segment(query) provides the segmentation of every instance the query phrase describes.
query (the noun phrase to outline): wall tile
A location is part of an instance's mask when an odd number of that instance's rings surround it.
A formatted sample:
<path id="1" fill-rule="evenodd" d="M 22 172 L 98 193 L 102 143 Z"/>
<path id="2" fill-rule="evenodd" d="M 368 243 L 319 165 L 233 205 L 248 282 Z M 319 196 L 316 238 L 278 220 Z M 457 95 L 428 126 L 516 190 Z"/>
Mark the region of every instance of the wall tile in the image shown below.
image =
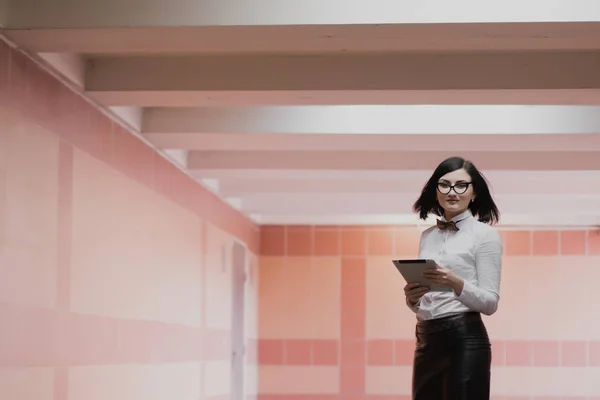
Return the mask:
<path id="1" fill-rule="evenodd" d="M 365 393 L 365 367 L 363 366 L 354 367 L 353 365 L 349 367 L 342 367 L 340 374 L 340 393 L 343 395 L 351 395 L 355 394 L 362 395 Z"/>
<path id="2" fill-rule="evenodd" d="M 343 338 L 352 339 L 365 338 L 366 305 L 365 298 L 366 289 L 364 285 L 343 285 L 342 288 L 341 313 L 341 332 Z"/>
<path id="3" fill-rule="evenodd" d="M 386 255 L 390 256 L 393 254 L 394 240 L 394 232 L 392 228 L 376 228 L 374 229 L 370 229 L 367 231 L 368 253 L 370 255 Z"/>
<path id="4" fill-rule="evenodd" d="M 561 251 L 560 251 L 562 255 L 586 255 L 586 231 L 561 231 L 560 234 Z"/>
<path id="5" fill-rule="evenodd" d="M 279 365 L 284 364 L 284 340 L 270 340 L 266 339 L 264 340 L 260 340 L 258 344 L 258 358 L 259 364 L 266 365 Z"/>
<path id="6" fill-rule="evenodd" d="M 562 356 L 561 365 L 569 367 L 582 367 L 587 365 L 588 351 L 588 343 L 583 341 L 570 341 L 566 342 L 561 342 L 561 354 Z"/>
<path id="7" fill-rule="evenodd" d="M 506 344 L 504 341 L 492 340 L 492 365 L 497 366 L 501 366 L 506 365 Z"/>
<path id="8" fill-rule="evenodd" d="M 588 346 L 589 356 L 589 365 L 592 366 L 600 366 L 600 342 L 594 341 L 590 342 L 589 343 L 589 348 Z"/>
<path id="9" fill-rule="evenodd" d="M 415 344 L 415 340 L 396 340 L 394 344 L 394 349 L 395 357 L 394 355 L 395 365 L 412 365 L 414 357 Z"/>
<path id="10" fill-rule="evenodd" d="M 260 254 L 262 255 L 277 256 L 286 254 L 286 236 L 285 227 L 277 226 L 263 226 L 260 231 L 261 241 L 261 247 Z"/>
<path id="11" fill-rule="evenodd" d="M 342 257 L 342 281 L 344 285 L 364 285 L 366 277 L 366 259 L 363 257 Z"/>
<path id="12" fill-rule="evenodd" d="M 533 347 L 531 342 L 523 341 L 507 341 L 505 345 L 506 345 L 506 364 L 514 366 L 528 366 L 532 365 L 533 351 Z"/>
<path id="13" fill-rule="evenodd" d="M 588 233 L 588 254 L 593 255 L 600 255 L 600 229 L 596 229 L 598 230 L 590 230 Z"/>
<path id="14" fill-rule="evenodd" d="M 341 230 L 337 227 L 315 227 L 314 236 L 314 252 L 316 256 L 329 256 L 341 254 Z"/>
<path id="15" fill-rule="evenodd" d="M 394 365 L 394 340 L 371 340 L 368 342 L 367 355 L 367 361 L 368 365 Z"/>
<path id="16" fill-rule="evenodd" d="M 559 254 L 559 235 L 557 231 L 537 231 L 533 233 L 533 248 L 532 253 L 535 255 L 555 255 Z"/>
<path id="17" fill-rule="evenodd" d="M 397 257 L 401 256 L 414 257 L 418 254 L 419 248 L 420 236 L 420 232 L 415 229 L 403 228 L 394 229 L 394 255 Z"/>
<path id="18" fill-rule="evenodd" d="M 319 257 L 311 259 L 310 264 L 311 283 L 310 288 L 311 312 L 312 338 L 317 339 L 339 339 L 340 335 L 341 304 L 342 276 L 340 259 L 337 257 Z M 290 284 L 296 284 L 295 281 Z"/>
<path id="19" fill-rule="evenodd" d="M 314 340 L 313 343 L 313 365 L 338 365 L 340 360 L 339 361 L 340 346 L 338 340 Z"/>
<path id="20" fill-rule="evenodd" d="M 367 345 L 365 341 L 361 339 L 343 339 L 341 342 L 341 364 L 344 365 L 351 366 L 364 365 L 366 361 L 366 357 Z"/>
<path id="21" fill-rule="evenodd" d="M 505 251 L 507 255 L 528 255 L 532 254 L 531 233 L 530 231 L 507 231 L 506 234 L 506 241 L 505 245 L 506 249 Z"/>
<path id="22" fill-rule="evenodd" d="M 556 366 L 560 365 L 559 355 L 560 351 L 560 343 L 553 341 L 539 341 L 534 343 L 533 348 L 533 363 L 535 366 L 548 367 Z"/>
<path id="23" fill-rule="evenodd" d="M 313 348 L 311 340 L 287 340 L 284 342 L 285 352 L 285 363 L 293 365 L 308 365 L 312 364 L 313 356 L 312 352 Z"/>
<path id="24" fill-rule="evenodd" d="M 366 255 L 366 232 L 364 229 L 352 228 L 348 228 L 344 227 L 341 232 L 342 254 L 345 255 Z"/>
<path id="25" fill-rule="evenodd" d="M 311 255 L 313 252 L 313 235 L 314 231 L 312 227 L 304 226 L 289 226 L 287 229 L 287 255 L 292 256 L 300 256 Z"/>

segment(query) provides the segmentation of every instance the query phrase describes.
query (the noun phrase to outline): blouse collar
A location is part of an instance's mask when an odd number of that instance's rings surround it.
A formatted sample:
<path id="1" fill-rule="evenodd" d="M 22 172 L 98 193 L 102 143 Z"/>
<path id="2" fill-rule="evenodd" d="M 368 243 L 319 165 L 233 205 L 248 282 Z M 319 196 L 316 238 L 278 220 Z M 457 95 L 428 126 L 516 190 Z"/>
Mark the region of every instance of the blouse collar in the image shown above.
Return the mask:
<path id="1" fill-rule="evenodd" d="M 444 216 L 441 216 L 441 220 L 445 222 L 450 222 L 450 221 L 455 222 L 455 223 L 469 218 L 473 216 L 471 211 L 472 210 L 468 209 L 467 210 L 460 214 L 454 217 L 449 221 L 447 221 Z"/>

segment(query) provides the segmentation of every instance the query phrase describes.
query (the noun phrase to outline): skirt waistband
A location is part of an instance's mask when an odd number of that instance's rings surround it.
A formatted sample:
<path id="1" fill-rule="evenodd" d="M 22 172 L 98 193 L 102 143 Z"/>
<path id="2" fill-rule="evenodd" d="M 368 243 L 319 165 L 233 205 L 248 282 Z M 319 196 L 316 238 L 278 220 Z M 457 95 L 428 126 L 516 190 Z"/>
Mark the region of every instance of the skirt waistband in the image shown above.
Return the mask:
<path id="1" fill-rule="evenodd" d="M 477 312 L 465 312 L 467 313 L 462 313 L 445 317 L 429 320 L 418 321 L 416 327 L 416 334 L 431 334 L 445 331 L 469 324 L 475 322 L 482 322 L 481 314 Z"/>

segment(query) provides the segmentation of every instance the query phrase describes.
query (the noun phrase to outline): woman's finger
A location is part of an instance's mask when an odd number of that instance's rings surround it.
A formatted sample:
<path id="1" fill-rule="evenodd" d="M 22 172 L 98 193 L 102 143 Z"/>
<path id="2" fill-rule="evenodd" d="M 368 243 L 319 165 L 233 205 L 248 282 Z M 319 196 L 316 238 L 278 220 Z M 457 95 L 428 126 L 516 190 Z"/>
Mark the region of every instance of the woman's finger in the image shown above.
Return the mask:
<path id="1" fill-rule="evenodd" d="M 408 292 L 407 295 L 410 296 L 421 295 L 427 292 L 429 290 L 426 288 L 422 289 L 419 289 Z"/>
<path id="2" fill-rule="evenodd" d="M 427 269 L 422 273 L 425 275 L 435 275 L 444 274 L 445 272 L 446 271 L 435 269 Z"/>

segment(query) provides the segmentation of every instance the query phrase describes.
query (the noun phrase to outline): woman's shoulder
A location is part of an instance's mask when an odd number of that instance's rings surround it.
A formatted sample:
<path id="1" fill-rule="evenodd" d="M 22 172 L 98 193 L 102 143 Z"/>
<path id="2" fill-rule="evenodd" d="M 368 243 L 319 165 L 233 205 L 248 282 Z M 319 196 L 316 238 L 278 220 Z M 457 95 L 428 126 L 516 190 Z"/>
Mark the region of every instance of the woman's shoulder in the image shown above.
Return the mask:
<path id="1" fill-rule="evenodd" d="M 421 232 L 421 238 L 427 237 L 433 230 L 437 228 L 437 226 L 436 225 L 432 225 Z"/>
<path id="2" fill-rule="evenodd" d="M 499 232 L 496 227 L 486 223 L 476 220 L 473 227 L 475 233 L 479 236 L 482 241 L 501 241 L 501 237 Z"/>

